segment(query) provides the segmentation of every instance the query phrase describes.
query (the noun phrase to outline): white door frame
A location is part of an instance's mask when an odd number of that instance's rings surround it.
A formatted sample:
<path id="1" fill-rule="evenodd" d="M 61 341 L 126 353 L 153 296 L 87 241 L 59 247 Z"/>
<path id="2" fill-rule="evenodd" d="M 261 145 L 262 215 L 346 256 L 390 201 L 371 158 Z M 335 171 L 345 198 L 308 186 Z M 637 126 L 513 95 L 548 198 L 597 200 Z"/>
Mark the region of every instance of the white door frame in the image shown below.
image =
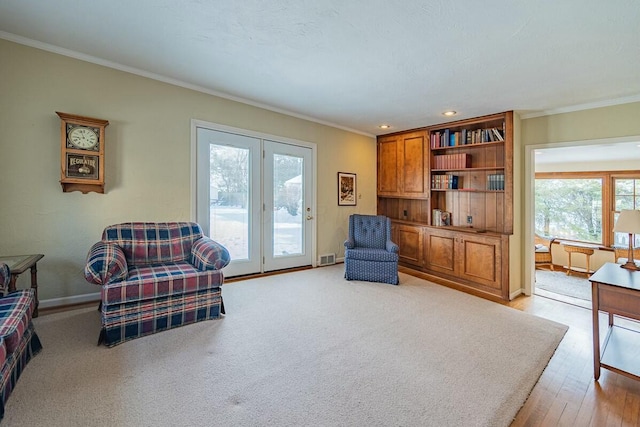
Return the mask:
<path id="1" fill-rule="evenodd" d="M 222 132 L 232 133 L 245 136 L 305 147 L 311 149 L 312 153 L 312 162 L 313 170 L 312 177 L 313 183 L 311 193 L 308 198 L 309 202 L 314 218 L 311 222 L 311 234 L 309 237 L 311 240 L 311 263 L 312 267 L 317 267 L 317 221 L 315 220 L 317 211 L 317 147 L 315 143 L 308 142 L 270 134 L 243 129 L 196 119 L 191 119 L 191 158 L 190 165 L 191 169 L 190 178 L 190 193 L 191 197 L 190 210 L 190 217 L 192 221 L 196 221 L 197 213 L 198 197 L 204 197 L 197 194 L 197 128 L 204 128 Z M 263 264 L 260 271 L 264 270 Z"/>

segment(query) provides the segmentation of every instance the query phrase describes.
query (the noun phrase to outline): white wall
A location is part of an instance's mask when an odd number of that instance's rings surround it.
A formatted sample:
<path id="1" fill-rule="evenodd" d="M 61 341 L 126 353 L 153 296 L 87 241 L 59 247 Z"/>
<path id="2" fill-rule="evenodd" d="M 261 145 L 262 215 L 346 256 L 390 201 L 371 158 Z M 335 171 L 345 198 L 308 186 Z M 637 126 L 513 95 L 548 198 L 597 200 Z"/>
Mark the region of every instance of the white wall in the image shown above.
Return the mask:
<path id="1" fill-rule="evenodd" d="M 99 292 L 98 286 L 86 284 L 83 275 L 86 254 L 90 246 L 99 239 L 105 225 L 126 221 L 165 221 L 190 220 L 190 120 L 195 119 L 316 143 L 318 158 L 317 254 L 335 252 L 339 258 L 344 255 L 343 242 L 347 234 L 348 216 L 352 213 L 376 214 L 376 146 L 373 138 L 270 111 L 14 43 L 0 40 L 0 201 L 0 255 L 42 253 L 46 255 L 38 264 L 39 296 L 51 304 L 75 302 L 74 296 Z M 111 123 L 106 130 L 106 194 L 63 193 L 60 184 L 60 121 L 55 111 L 106 119 Z M 337 207 L 337 175 L 338 171 L 356 173 L 361 196 L 356 207 Z M 18 280 L 18 287 L 28 286 L 28 274 Z"/>

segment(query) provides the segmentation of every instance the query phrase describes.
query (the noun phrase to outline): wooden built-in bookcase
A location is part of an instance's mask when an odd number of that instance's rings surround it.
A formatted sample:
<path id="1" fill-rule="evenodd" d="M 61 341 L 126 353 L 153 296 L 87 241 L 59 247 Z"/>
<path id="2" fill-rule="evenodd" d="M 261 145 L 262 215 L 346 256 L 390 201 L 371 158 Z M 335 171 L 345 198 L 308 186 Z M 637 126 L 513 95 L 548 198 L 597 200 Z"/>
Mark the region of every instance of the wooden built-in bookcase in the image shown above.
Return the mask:
<path id="1" fill-rule="evenodd" d="M 378 188 L 377 213 L 391 218 L 393 237 L 400 247 L 400 264 L 445 284 L 465 289 L 481 295 L 505 300 L 509 298 L 508 238 L 513 232 L 513 112 L 502 113 L 401 132 L 378 137 Z"/>

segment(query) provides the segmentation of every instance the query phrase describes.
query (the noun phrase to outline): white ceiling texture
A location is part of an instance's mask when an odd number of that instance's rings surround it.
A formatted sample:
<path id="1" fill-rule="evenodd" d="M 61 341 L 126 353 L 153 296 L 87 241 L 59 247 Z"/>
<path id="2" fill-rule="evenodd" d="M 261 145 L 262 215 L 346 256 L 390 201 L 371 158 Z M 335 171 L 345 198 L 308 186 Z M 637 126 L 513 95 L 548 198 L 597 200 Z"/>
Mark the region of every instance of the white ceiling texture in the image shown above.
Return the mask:
<path id="1" fill-rule="evenodd" d="M 381 134 L 513 109 L 529 116 L 545 113 L 640 100 L 640 1 L 636 0 L 360 0 L 109 0 L 0 0 L 0 37 L 278 111 L 370 135 Z M 449 120 L 440 114 L 450 108 L 459 114 Z M 378 128 L 383 123 L 392 125 L 388 131 Z"/>

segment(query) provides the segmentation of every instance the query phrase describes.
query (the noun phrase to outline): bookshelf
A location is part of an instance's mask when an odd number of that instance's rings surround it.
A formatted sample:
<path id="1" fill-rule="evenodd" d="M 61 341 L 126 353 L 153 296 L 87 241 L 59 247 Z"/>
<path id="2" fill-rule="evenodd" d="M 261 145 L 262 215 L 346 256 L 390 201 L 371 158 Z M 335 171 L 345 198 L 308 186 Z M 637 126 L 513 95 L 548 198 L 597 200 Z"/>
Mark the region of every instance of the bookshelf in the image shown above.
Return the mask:
<path id="1" fill-rule="evenodd" d="M 448 212 L 451 218 L 449 225 L 456 227 L 466 227 L 506 234 L 512 233 L 512 169 L 513 165 L 512 112 L 498 114 L 429 127 L 430 155 L 431 208 L 432 212 L 431 225 L 438 225 L 438 218 L 433 217 L 435 211 Z"/>
<path id="2" fill-rule="evenodd" d="M 425 127 L 378 137 L 378 185 L 377 212 L 392 219 L 392 239 L 400 245 L 400 264 L 431 280 L 492 299 L 509 300 L 509 237 L 513 232 L 513 114 L 511 111 Z"/>

